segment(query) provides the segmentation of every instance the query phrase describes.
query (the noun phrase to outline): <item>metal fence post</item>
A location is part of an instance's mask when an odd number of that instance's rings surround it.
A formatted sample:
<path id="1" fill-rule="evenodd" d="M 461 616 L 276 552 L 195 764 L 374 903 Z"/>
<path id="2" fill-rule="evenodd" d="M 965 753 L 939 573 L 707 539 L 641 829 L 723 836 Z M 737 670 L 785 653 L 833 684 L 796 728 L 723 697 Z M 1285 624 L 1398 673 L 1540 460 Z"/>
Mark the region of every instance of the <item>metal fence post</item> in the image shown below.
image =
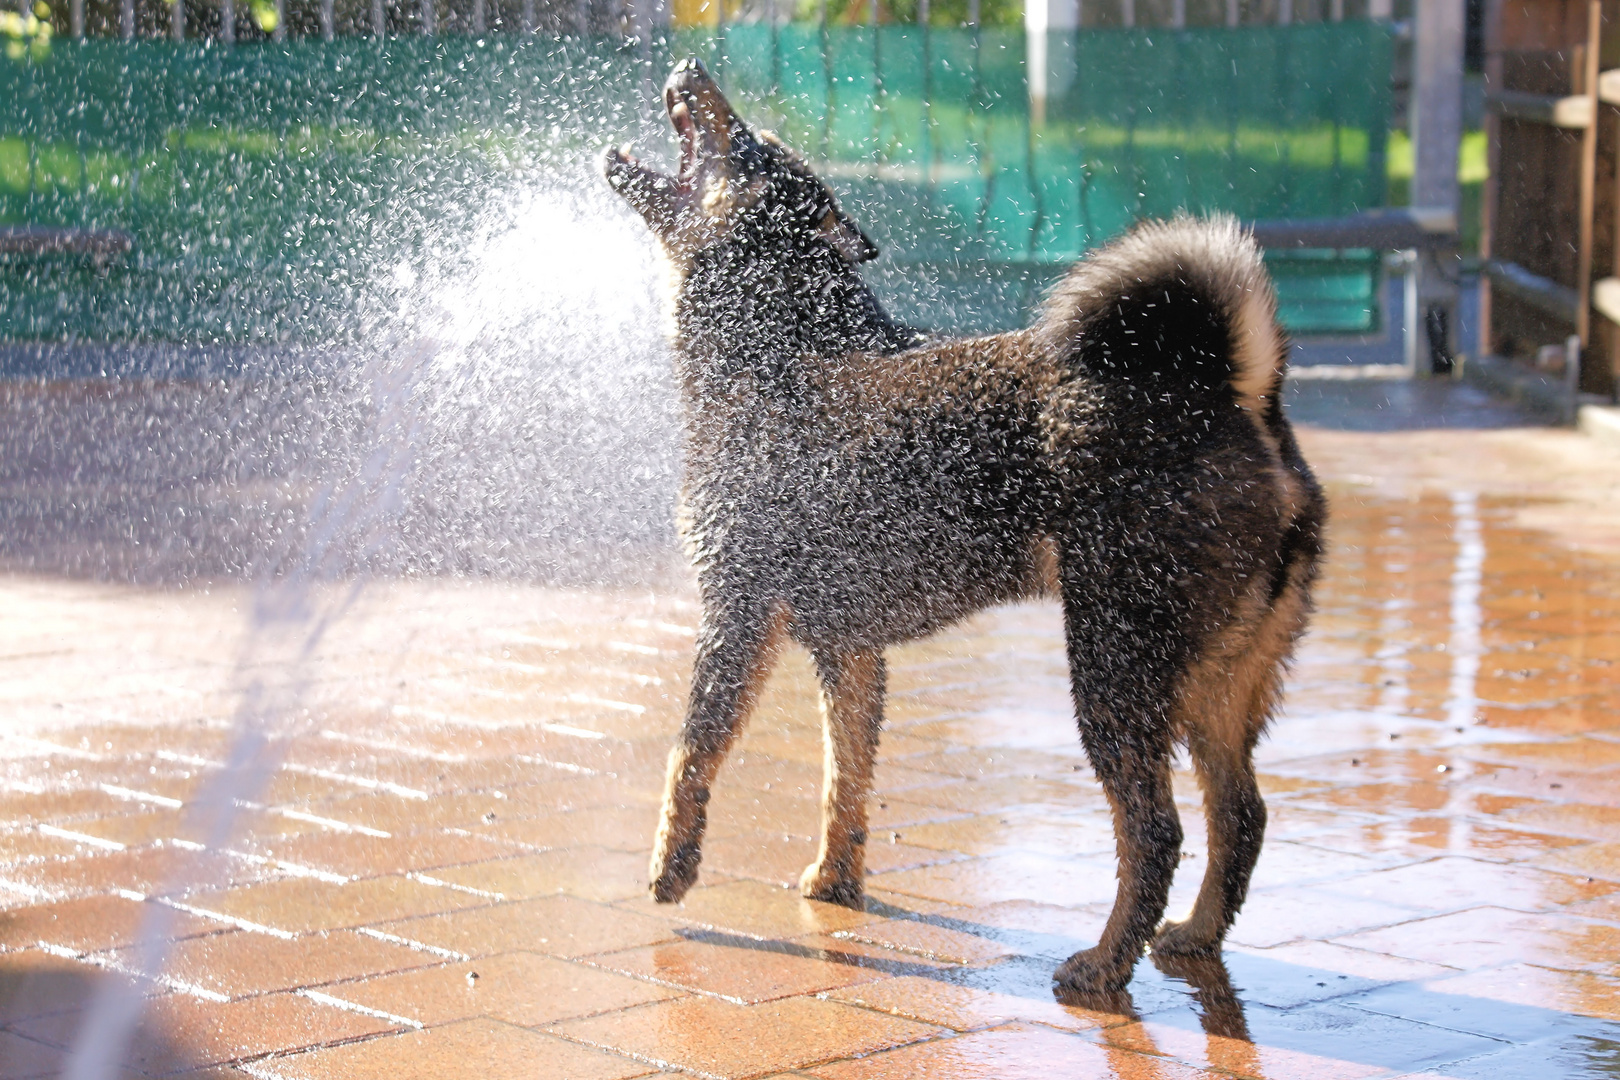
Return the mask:
<path id="1" fill-rule="evenodd" d="M 285 8 L 286 0 L 275 0 L 276 24 L 271 34 L 272 41 L 283 42 L 286 38 L 286 13 Z M 173 0 L 178 4 L 179 0 Z"/>
<path id="2" fill-rule="evenodd" d="M 482 34 L 487 30 L 487 16 L 485 0 L 473 0 L 473 5 L 471 19 L 472 28 L 475 33 Z"/>
<path id="3" fill-rule="evenodd" d="M 530 36 L 534 35 L 536 31 L 536 15 L 535 0 L 522 0 L 520 11 L 520 29 L 522 34 Z"/>
<path id="4" fill-rule="evenodd" d="M 84 40 L 85 34 L 84 0 L 70 0 L 70 34 L 76 40 Z"/>
<path id="5" fill-rule="evenodd" d="M 318 8 L 318 15 L 322 40 L 331 41 L 335 39 L 335 5 L 334 0 L 320 0 Z"/>
<path id="6" fill-rule="evenodd" d="M 435 0 L 420 0 L 420 14 L 421 30 L 424 35 L 431 36 L 436 33 L 436 7 Z"/>
<path id="7" fill-rule="evenodd" d="M 380 39 L 386 37 L 386 13 L 384 0 L 372 0 L 371 7 L 371 25 L 374 36 Z"/>
<path id="8" fill-rule="evenodd" d="M 134 40 L 135 32 L 135 9 L 134 0 L 120 0 L 119 11 L 120 37 L 126 41 Z"/>
<path id="9" fill-rule="evenodd" d="M 172 0 L 170 11 L 170 37 L 176 41 L 184 41 L 186 32 L 186 11 L 185 0 Z"/>
<path id="10" fill-rule="evenodd" d="M 235 13 L 234 0 L 222 0 L 221 9 L 221 23 L 219 33 L 219 38 L 222 43 L 229 44 L 233 43 L 235 38 Z"/>
<path id="11" fill-rule="evenodd" d="M 1075 73 L 1073 35 L 1079 28 L 1081 9 L 1079 0 L 1025 0 L 1026 63 L 1031 123 L 1038 127 L 1045 125 L 1048 98 L 1069 88 Z M 1051 55 L 1055 46 L 1061 55 Z"/>
<path id="12" fill-rule="evenodd" d="M 1415 160 L 1410 202 L 1414 210 L 1437 215 L 1450 214 L 1454 229 L 1460 196 L 1457 174 L 1462 116 L 1462 92 L 1465 19 L 1464 0 L 1426 0 L 1416 6 L 1413 68 L 1414 76 L 1411 129 Z M 1414 266 L 1418 317 L 1426 322 L 1438 320 L 1437 347 L 1431 349 L 1431 365 L 1435 374 L 1450 373 L 1450 329 L 1456 325 L 1457 283 L 1443 265 L 1454 252 L 1424 249 Z"/>

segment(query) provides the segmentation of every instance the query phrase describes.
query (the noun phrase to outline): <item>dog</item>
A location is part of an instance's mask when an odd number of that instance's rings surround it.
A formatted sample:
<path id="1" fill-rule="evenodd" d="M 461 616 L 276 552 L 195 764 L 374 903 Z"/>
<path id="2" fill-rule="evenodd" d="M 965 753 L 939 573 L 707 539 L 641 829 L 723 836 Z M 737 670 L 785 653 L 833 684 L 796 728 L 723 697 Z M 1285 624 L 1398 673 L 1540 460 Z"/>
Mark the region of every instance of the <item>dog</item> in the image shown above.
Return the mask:
<path id="1" fill-rule="evenodd" d="M 1072 267 L 1027 330 L 966 340 L 938 340 L 889 318 L 857 269 L 879 251 L 802 159 L 770 133 L 749 128 L 696 59 L 674 67 L 663 100 L 681 147 L 678 173 L 664 176 L 617 148 L 602 163 L 607 182 L 645 219 L 670 270 L 673 360 L 684 413 L 685 468 L 679 528 L 695 568 L 703 607 L 689 700 L 670 763 L 649 878 L 657 902 L 678 902 L 697 879 L 711 784 L 786 639 L 806 647 L 819 674 L 826 746 L 820 850 L 800 882 L 804 897 L 862 907 L 867 806 L 883 714 L 886 647 L 922 637 L 989 606 L 1044 595 L 1060 599 L 1080 738 L 1113 812 L 1119 870 L 1116 901 L 1096 947 L 1072 955 L 1053 975 L 1058 986 L 1085 994 L 1122 989 L 1141 954 L 1218 955 L 1259 855 L 1266 819 L 1251 754 L 1278 702 L 1284 670 L 1307 623 L 1327 507 L 1280 407 L 1287 343 L 1257 245 L 1230 217 L 1145 223 Z M 1172 796 L 1172 756 L 1185 744 L 1205 795 L 1209 864 L 1190 918 L 1161 923 L 1183 836 Z"/>

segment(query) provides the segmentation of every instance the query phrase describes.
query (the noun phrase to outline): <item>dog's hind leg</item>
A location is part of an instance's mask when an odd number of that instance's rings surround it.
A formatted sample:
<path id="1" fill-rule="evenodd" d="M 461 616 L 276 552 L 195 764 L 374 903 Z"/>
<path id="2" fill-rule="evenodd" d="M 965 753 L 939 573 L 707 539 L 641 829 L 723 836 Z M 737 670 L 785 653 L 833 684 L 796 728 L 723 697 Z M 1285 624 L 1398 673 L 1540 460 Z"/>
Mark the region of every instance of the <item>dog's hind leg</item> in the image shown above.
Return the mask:
<path id="1" fill-rule="evenodd" d="M 881 652 L 875 649 L 850 653 L 817 652 L 815 657 L 820 680 L 825 741 L 825 765 L 822 810 L 822 833 L 817 860 L 801 876 L 801 892 L 806 897 L 860 909 L 864 901 L 864 854 L 867 837 L 867 806 L 881 726 L 886 669 Z"/>
<path id="2" fill-rule="evenodd" d="M 1118 884 L 1114 906 L 1096 947 L 1071 955 L 1053 976 L 1061 986 L 1087 994 L 1123 989 L 1162 917 L 1179 857 L 1182 832 L 1171 789 L 1172 704 L 1149 641 L 1164 645 L 1162 628 L 1157 636 L 1148 624 L 1134 625 L 1130 616 L 1078 602 L 1077 595 L 1085 590 L 1065 583 L 1065 610 L 1072 682 L 1083 744 L 1111 807 L 1116 838 Z"/>
<path id="3" fill-rule="evenodd" d="M 1245 899 L 1249 882 L 1261 850 L 1268 815 L 1253 772 L 1253 750 L 1279 700 L 1286 658 L 1304 625 L 1307 608 L 1304 587 L 1291 582 L 1246 637 L 1240 650 L 1220 650 L 1192 667 L 1182 689 L 1180 722 L 1203 793 L 1208 836 L 1208 864 L 1193 911 L 1185 921 L 1166 923 L 1153 940 L 1155 954 L 1196 955 L 1217 952 Z"/>
<path id="4" fill-rule="evenodd" d="M 697 877 L 711 785 L 720 764 L 738 734 L 772 666 L 786 620 L 786 609 L 761 607 L 717 612 L 706 610 L 699 633 L 688 706 L 682 729 L 670 754 L 662 810 L 649 871 L 651 893 L 659 903 L 680 901 Z"/>

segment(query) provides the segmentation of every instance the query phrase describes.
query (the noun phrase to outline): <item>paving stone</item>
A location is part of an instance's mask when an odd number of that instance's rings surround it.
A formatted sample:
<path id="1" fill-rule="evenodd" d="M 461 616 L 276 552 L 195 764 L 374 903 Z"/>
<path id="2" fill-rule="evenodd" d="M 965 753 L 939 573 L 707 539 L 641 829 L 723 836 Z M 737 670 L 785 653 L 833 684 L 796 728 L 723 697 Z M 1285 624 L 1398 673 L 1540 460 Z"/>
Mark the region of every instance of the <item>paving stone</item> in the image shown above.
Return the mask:
<path id="1" fill-rule="evenodd" d="M 27 949 L 0 954 L 0 1028 L 9 1028 L 30 1020 L 76 1012 L 83 1010 L 106 982 L 118 981 L 125 989 L 148 996 L 159 996 L 167 991 L 160 987 L 138 987 L 131 980 L 97 965 L 52 954 L 40 949 Z"/>
<path id="2" fill-rule="evenodd" d="M 885 977 L 880 969 L 849 960 L 859 958 L 842 951 L 830 953 L 804 942 L 765 942 L 739 935 L 697 931 L 684 941 L 592 956 L 588 961 L 595 966 L 694 992 L 714 995 L 743 1005 L 797 995 L 810 994 Z"/>
<path id="3" fill-rule="evenodd" d="M 46 859 L 67 858 L 87 854 L 94 846 L 70 838 L 44 833 L 32 828 L 24 828 L 0 831 L 0 876 L 11 866 Z"/>
<path id="4" fill-rule="evenodd" d="M 289 994 L 277 994 L 225 1004 L 207 1001 L 183 994 L 172 994 L 147 1001 L 135 1039 L 122 1059 L 126 1065 L 141 1072 L 160 1075 L 340 1042 L 399 1028 L 397 1024 Z M 17 1024 L 16 1033 L 27 1036 L 43 1033 L 44 1038 L 64 1048 L 70 1045 L 81 1024 L 64 1025 L 58 1017 Z"/>
<path id="5" fill-rule="evenodd" d="M 905 955 L 911 955 L 951 964 L 977 964 L 993 962 L 1015 953 L 1013 948 L 988 936 L 972 933 L 946 925 L 909 919 L 887 919 L 880 922 L 866 923 L 850 930 L 838 931 L 829 936 L 833 939 L 874 945 Z"/>
<path id="6" fill-rule="evenodd" d="M 31 1080 L 59 1075 L 65 1062 L 62 1050 L 4 1031 L 0 1031 L 0 1080 Z"/>
<path id="7" fill-rule="evenodd" d="M 1033 999 L 958 985 L 935 978 L 920 976 L 901 976 L 830 991 L 830 998 L 929 1024 L 965 1031 L 1001 1026 L 1020 1020 L 1066 1031 L 1089 1031 L 1101 1026 L 1094 1015 L 1047 1000 Z"/>
<path id="8" fill-rule="evenodd" d="M 838 1062 L 814 1068 L 811 1075 L 829 1080 L 902 1080 L 913 1077 L 946 1076 L 971 1080 L 1047 1080 L 1055 1076 L 1107 1076 L 1127 1080 L 1146 1080 L 1150 1077 L 1166 1080 L 1189 1080 L 1202 1074 L 1196 1070 L 1118 1048 L 1098 1045 L 1070 1035 L 1030 1026 L 1008 1026 L 951 1038 L 936 1039 L 850 1061 Z"/>
<path id="9" fill-rule="evenodd" d="M 220 852 L 190 850 L 162 845 L 118 851 L 99 851 L 76 858 L 35 863 L 13 868 L 5 873 L 6 880 L 36 891 L 42 898 L 61 899 L 123 891 L 156 896 L 187 894 L 199 884 L 219 888 L 273 879 L 280 873 L 272 866 Z"/>
<path id="10" fill-rule="evenodd" d="M 428 871 L 513 854 L 513 848 L 476 835 L 435 831 L 379 837 L 362 834 L 324 831 L 251 844 L 253 852 L 276 860 L 354 878 Z"/>
<path id="11" fill-rule="evenodd" d="M 185 899 L 191 909 L 204 915 L 294 934 L 363 926 L 491 903 L 493 898 L 445 887 L 426 884 L 403 876 L 386 876 L 339 884 L 308 878 L 291 878 L 214 893 L 203 893 Z"/>
<path id="12" fill-rule="evenodd" d="M 584 1048 L 556 1038 L 489 1020 L 476 1019 L 434 1028 L 314 1051 L 265 1063 L 256 1072 L 280 1080 L 435 1080 L 458 1075 L 476 1076 L 483 1080 L 625 1080 L 657 1072 L 646 1064 Z"/>
<path id="13" fill-rule="evenodd" d="M 1564 970 L 1620 973 L 1620 927 L 1563 915 L 1527 914 L 1491 907 L 1480 908 L 1374 929 L 1336 939 L 1340 944 L 1427 961 L 1467 971 L 1524 961 Z"/>
<path id="14" fill-rule="evenodd" d="M 642 895 L 647 891 L 646 856 L 582 846 L 528 855 L 510 855 L 497 859 L 438 870 L 434 876 L 441 880 L 495 894 L 507 899 L 528 899 L 561 893 L 584 899 L 608 901 Z"/>
<path id="15" fill-rule="evenodd" d="M 377 925 L 375 930 L 397 938 L 474 957 L 504 952 L 527 950 L 563 957 L 576 957 L 677 940 L 673 922 L 566 896 L 552 896 L 528 901 L 510 902 Z"/>
<path id="16" fill-rule="evenodd" d="M 797 997 L 750 1006 L 737 1005 L 706 996 L 654 1004 L 606 1016 L 563 1023 L 549 1029 L 570 1039 L 636 1056 L 643 1060 L 731 1080 L 750 1078 L 889 1048 L 939 1034 L 942 1029 L 812 997 Z"/>
<path id="17" fill-rule="evenodd" d="M 322 986 L 333 982 L 405 970 L 439 962 L 439 958 L 423 951 L 349 931 L 307 934 L 290 940 L 262 932 L 233 930 L 174 943 L 164 956 L 163 978 L 193 993 L 191 988 L 233 999 L 272 992 Z M 107 961 L 127 971 L 140 961 L 128 948 L 110 954 Z"/>
<path id="18" fill-rule="evenodd" d="M 620 902 L 616 907 L 702 927 L 760 938 L 791 938 L 816 933 L 831 933 L 869 924 L 879 916 L 803 898 L 798 892 L 754 881 L 738 881 L 724 884 L 700 886 L 689 891 L 679 905 L 656 904 L 646 895 Z"/>
<path id="19" fill-rule="evenodd" d="M 169 937 L 180 938 L 218 932 L 223 928 L 220 923 L 176 910 L 153 912 L 149 903 L 119 895 L 107 895 L 0 910 L 0 946 L 15 948 L 39 946 L 76 953 L 92 953 L 128 945 L 136 941 L 155 917 L 165 924 Z"/>
<path id="20" fill-rule="evenodd" d="M 332 995 L 365 1007 L 405 1017 L 430 1026 L 482 1016 L 527 1028 L 682 996 L 681 992 L 582 963 L 565 961 L 533 953 L 515 952 L 361 980 L 330 989 Z"/>

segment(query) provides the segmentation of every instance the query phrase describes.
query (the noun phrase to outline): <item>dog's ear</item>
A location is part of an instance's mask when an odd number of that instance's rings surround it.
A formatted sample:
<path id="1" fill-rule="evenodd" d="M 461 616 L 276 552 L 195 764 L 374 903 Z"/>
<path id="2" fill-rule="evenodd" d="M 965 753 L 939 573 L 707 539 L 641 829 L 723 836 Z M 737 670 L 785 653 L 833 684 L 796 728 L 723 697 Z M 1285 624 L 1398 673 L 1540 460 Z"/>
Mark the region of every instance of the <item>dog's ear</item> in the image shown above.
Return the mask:
<path id="1" fill-rule="evenodd" d="M 799 154 L 780 139 L 773 131 L 761 130 L 758 134 L 760 140 L 774 146 L 780 154 L 782 162 L 789 170 L 807 179 L 820 189 L 820 197 L 810 204 L 824 211 L 816 225 L 816 233 L 844 258 L 851 263 L 861 263 L 875 258 L 881 253 L 876 245 L 838 206 L 832 193 Z"/>
<path id="2" fill-rule="evenodd" d="M 875 243 L 839 209 L 834 205 L 829 208 L 819 224 L 817 231 L 838 253 L 851 263 L 860 263 L 876 258 L 880 252 Z"/>

